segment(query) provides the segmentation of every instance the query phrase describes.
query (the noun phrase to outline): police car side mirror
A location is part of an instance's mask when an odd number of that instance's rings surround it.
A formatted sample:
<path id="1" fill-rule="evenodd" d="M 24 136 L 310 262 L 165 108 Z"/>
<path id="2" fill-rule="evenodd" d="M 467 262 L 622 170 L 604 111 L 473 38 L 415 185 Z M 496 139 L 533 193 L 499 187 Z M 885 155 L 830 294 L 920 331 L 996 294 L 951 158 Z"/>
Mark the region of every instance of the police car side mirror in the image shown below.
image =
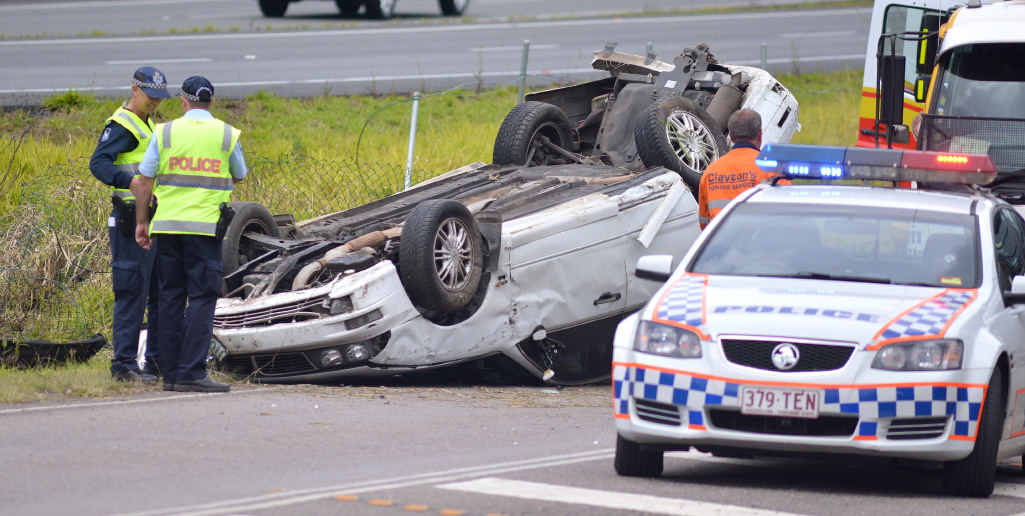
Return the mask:
<path id="1" fill-rule="evenodd" d="M 1011 290 L 1003 292 L 1003 297 L 1005 305 L 1006 306 L 1025 304 L 1025 276 L 1020 275 L 1013 278 L 1012 283 Z"/>
<path id="2" fill-rule="evenodd" d="M 673 255 L 646 255 L 639 258 L 636 265 L 635 276 L 641 279 L 647 279 L 661 282 L 665 282 L 671 276 Z"/>

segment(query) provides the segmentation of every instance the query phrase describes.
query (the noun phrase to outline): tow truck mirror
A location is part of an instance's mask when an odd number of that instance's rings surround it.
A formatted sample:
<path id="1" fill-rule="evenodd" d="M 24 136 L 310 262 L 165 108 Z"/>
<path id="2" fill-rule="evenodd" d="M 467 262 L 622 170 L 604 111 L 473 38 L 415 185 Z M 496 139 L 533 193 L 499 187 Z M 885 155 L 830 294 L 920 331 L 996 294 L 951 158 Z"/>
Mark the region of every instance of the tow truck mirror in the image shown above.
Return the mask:
<path id="1" fill-rule="evenodd" d="M 671 275 L 673 255 L 647 255 L 639 257 L 636 265 L 635 276 L 642 279 L 648 279 L 661 282 L 667 281 Z"/>
<path id="2" fill-rule="evenodd" d="M 915 93 L 915 99 L 917 102 L 924 103 L 927 97 L 927 90 L 931 76 L 927 75 L 919 75 L 916 80 L 914 89 Z"/>
<path id="3" fill-rule="evenodd" d="M 1012 283 L 1011 290 L 1003 292 L 1003 297 L 1005 306 L 1025 304 L 1025 276 L 1018 275 L 1013 278 Z"/>
<path id="4" fill-rule="evenodd" d="M 885 55 L 880 58 L 879 72 L 881 83 L 878 97 L 880 102 L 879 117 L 879 122 L 889 125 L 898 125 L 903 124 L 904 79 L 905 64 L 906 60 L 904 56 L 896 55 Z"/>
<path id="5" fill-rule="evenodd" d="M 918 40 L 916 66 L 916 73 L 927 75 L 931 74 L 936 55 L 939 31 L 942 21 L 942 14 L 934 13 L 923 14 L 920 31 L 922 39 Z"/>

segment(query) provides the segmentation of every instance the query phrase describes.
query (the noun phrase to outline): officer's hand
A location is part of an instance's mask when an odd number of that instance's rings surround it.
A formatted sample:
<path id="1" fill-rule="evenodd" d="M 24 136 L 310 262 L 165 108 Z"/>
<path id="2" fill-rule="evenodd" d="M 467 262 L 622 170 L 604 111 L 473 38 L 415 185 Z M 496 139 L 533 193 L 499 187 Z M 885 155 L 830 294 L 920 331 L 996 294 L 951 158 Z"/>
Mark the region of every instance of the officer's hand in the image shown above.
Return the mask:
<path id="1" fill-rule="evenodd" d="M 151 242 L 150 238 L 147 224 L 136 224 L 135 239 L 138 245 L 144 249 L 148 251 L 151 247 Z"/>

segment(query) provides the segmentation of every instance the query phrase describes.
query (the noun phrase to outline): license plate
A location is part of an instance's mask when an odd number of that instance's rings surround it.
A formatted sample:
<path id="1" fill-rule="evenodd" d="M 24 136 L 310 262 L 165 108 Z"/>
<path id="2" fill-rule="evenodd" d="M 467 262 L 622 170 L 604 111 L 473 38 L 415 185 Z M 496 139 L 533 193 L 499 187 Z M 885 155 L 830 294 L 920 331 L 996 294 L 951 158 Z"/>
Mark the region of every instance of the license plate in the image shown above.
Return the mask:
<path id="1" fill-rule="evenodd" d="M 808 418 L 817 418 L 821 399 L 821 391 L 792 388 L 774 388 L 755 386 L 741 386 L 740 393 L 741 412 L 745 414 L 795 417 Z"/>

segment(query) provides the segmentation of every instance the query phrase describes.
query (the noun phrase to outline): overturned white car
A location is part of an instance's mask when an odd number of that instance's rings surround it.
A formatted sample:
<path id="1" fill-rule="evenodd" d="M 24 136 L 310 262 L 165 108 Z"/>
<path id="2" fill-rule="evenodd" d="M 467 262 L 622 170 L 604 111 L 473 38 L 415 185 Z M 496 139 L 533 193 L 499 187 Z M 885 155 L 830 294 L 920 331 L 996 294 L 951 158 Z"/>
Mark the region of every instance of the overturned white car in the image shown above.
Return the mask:
<path id="1" fill-rule="evenodd" d="M 529 164 L 471 165 L 373 203 L 294 225 L 253 203 L 236 203 L 237 214 L 225 238 L 226 297 L 217 302 L 212 353 L 221 367 L 261 382 L 329 381 L 348 376 L 397 373 L 482 359 L 497 367 L 563 384 L 595 381 L 610 375 L 613 329 L 620 319 L 642 306 L 659 287 L 657 282 L 636 278 L 631 269 L 639 256 L 654 253 L 682 254 L 699 234 L 696 202 L 678 171 L 655 165 L 626 167 L 593 146 L 582 155 L 579 137 L 573 151 L 550 143 L 562 128 L 524 116 L 515 141 Z M 797 126 L 796 101 L 764 71 L 747 68 L 732 83 L 765 84 L 747 90 L 760 96 L 737 99 L 758 110 L 779 140 L 788 139 Z M 611 60 L 634 61 L 630 71 L 673 65 L 619 53 L 595 57 L 606 67 Z M 507 119 L 496 143 L 496 155 L 509 150 Z M 555 152 L 567 159 L 538 162 L 537 152 Z M 616 80 L 603 84 L 620 91 L 634 82 Z M 676 132 L 679 118 L 670 117 L 665 126 Z M 593 103 L 597 110 L 611 105 L 604 91 L 605 101 Z M 720 140 L 724 134 L 714 122 L 711 126 Z M 658 71 L 653 70 L 646 78 L 653 85 Z"/>

